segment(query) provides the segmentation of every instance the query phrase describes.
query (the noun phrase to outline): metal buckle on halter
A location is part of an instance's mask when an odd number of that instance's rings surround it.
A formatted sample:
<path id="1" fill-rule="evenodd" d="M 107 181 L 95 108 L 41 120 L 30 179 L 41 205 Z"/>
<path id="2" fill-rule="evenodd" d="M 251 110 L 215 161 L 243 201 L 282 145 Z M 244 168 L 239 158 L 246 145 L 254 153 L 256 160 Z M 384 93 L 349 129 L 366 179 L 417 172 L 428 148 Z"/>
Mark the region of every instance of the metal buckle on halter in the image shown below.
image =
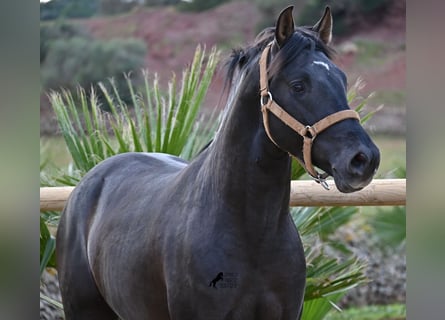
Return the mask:
<path id="1" fill-rule="evenodd" d="M 314 180 L 318 183 L 326 190 L 330 190 L 330 188 L 327 182 L 326 183 L 326 178 L 322 177 L 319 173 L 317 173 L 317 177 L 313 177 Z"/>

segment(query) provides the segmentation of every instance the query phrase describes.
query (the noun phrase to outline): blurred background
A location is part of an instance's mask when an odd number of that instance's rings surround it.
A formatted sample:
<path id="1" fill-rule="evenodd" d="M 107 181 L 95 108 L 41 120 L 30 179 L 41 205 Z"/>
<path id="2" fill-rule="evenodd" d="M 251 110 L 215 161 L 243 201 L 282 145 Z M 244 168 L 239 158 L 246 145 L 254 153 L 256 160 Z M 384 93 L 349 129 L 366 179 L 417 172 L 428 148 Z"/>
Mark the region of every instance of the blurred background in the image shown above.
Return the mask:
<path id="1" fill-rule="evenodd" d="M 406 71 L 405 52 L 405 1 L 379 0 L 300 1 L 280 0 L 253 0 L 249 1 L 205 0 L 184 1 L 179 0 L 53 0 L 40 3 L 40 54 L 42 96 L 41 107 L 41 135 L 55 135 L 58 126 L 51 119 L 51 111 L 44 95 L 49 89 L 74 88 L 79 84 L 86 88 L 100 80 L 110 77 L 122 78 L 122 73 L 147 68 L 150 73 L 158 73 L 161 83 L 167 83 L 173 72 L 180 75 L 184 66 L 191 62 L 197 44 L 204 44 L 209 48 L 215 45 L 222 50 L 222 57 L 229 56 L 231 48 L 238 47 L 250 42 L 261 29 L 274 24 L 277 14 L 286 6 L 291 4 L 295 6 L 294 12 L 296 25 L 309 25 L 318 20 L 326 3 L 333 7 L 334 31 L 333 45 L 337 51 L 336 62 L 347 74 L 349 84 L 354 84 L 357 78 L 361 77 L 365 84 L 362 94 L 376 93 L 369 103 L 369 107 L 384 106 L 367 125 L 371 132 L 403 137 L 406 131 L 405 110 L 405 75 Z M 204 108 L 208 110 L 216 107 L 221 93 L 223 75 L 218 71 L 207 96 Z"/>
<path id="2" fill-rule="evenodd" d="M 48 93 L 63 89 L 75 92 L 79 86 L 87 89 L 96 88 L 98 82 L 113 78 L 115 86 L 124 102 L 131 103 L 132 94 L 129 90 L 124 73 L 130 73 L 136 86 L 144 84 L 139 71 L 146 68 L 151 75 L 158 74 L 160 91 L 167 92 L 169 80 L 175 73 L 179 79 L 184 68 L 191 64 L 197 45 L 202 44 L 209 49 L 214 46 L 221 52 L 220 61 L 200 110 L 205 116 L 221 109 L 225 103 L 219 103 L 224 82 L 223 60 L 229 56 L 232 48 L 240 47 L 252 41 L 264 27 L 273 26 L 280 11 L 288 5 L 294 5 L 294 18 L 297 25 L 312 25 L 318 20 L 326 5 L 332 6 L 334 22 L 333 46 L 337 52 L 334 61 L 347 75 L 351 88 L 361 78 L 358 95 L 366 98 L 365 112 L 376 112 L 364 125 L 374 138 L 382 153 L 382 162 L 376 178 L 406 178 L 406 94 L 405 87 L 406 65 L 406 4 L 404 0 L 341 0 L 333 1 L 311 0 L 192 0 L 53 0 L 40 2 L 40 111 L 41 173 L 54 172 L 54 168 L 70 168 L 73 159 L 66 147 Z M 335 233 L 330 234 L 329 241 L 343 244 L 343 254 L 348 257 L 352 254 L 366 265 L 365 272 L 369 283 L 359 285 L 344 296 L 337 306 L 350 311 L 342 316 L 332 312 L 324 319 L 405 319 L 406 281 L 405 237 L 406 215 L 404 207 L 364 207 L 337 226 Z M 47 296 L 59 300 L 57 285 L 53 280 L 54 273 L 48 272 L 43 275 L 41 290 Z M 59 319 L 60 315 L 54 307 L 41 300 L 41 319 Z M 339 257 L 339 251 L 326 250 L 324 254 Z M 104 102 L 103 111 L 109 112 Z M 46 223 L 52 218 L 45 215 Z"/>

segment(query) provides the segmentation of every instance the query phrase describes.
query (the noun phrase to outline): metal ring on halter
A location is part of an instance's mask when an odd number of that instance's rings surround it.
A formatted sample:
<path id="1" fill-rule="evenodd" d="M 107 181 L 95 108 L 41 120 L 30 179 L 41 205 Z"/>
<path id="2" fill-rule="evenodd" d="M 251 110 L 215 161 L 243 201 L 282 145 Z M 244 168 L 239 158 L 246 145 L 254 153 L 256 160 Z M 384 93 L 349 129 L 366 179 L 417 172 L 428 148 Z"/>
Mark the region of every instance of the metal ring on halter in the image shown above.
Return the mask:
<path id="1" fill-rule="evenodd" d="M 267 96 L 263 95 L 262 95 L 260 99 L 261 106 L 263 106 L 267 104 L 267 101 L 265 102 L 263 99 Z M 270 91 L 267 92 L 268 98 L 268 100 L 271 101 L 272 101 L 272 95 Z"/>
<path id="2" fill-rule="evenodd" d="M 314 140 L 317 135 L 317 133 L 313 128 L 312 126 L 308 125 L 306 125 L 305 130 L 306 130 L 303 135 L 303 137 L 308 138 Z"/>

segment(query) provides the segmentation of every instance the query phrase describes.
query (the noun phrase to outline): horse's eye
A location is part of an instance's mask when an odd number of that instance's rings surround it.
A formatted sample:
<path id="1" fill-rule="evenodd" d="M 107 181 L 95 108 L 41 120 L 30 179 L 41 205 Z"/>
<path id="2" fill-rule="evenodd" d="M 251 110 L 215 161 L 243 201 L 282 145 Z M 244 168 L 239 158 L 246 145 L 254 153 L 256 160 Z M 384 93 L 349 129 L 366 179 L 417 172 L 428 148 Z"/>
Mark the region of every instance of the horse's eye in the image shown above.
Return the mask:
<path id="1" fill-rule="evenodd" d="M 299 81 L 297 82 L 292 83 L 292 87 L 295 92 L 298 93 L 303 93 L 305 90 L 305 86 L 303 82 Z"/>

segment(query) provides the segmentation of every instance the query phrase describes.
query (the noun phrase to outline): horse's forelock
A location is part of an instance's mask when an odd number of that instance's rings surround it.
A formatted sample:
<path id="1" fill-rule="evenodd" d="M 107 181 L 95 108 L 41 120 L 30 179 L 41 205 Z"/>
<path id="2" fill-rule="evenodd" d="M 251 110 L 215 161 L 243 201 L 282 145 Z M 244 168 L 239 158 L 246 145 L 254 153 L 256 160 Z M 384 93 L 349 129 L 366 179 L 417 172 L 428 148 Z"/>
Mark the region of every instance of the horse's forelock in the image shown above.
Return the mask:
<path id="1" fill-rule="evenodd" d="M 305 27 L 299 27 L 282 48 L 280 49 L 270 65 L 268 69 L 269 73 L 269 78 L 283 69 L 292 61 L 298 57 L 303 51 L 307 49 L 311 51 L 321 51 L 331 60 L 335 52 L 332 48 L 328 46 L 320 39 L 316 33 Z"/>
<path id="2" fill-rule="evenodd" d="M 327 45 L 319 38 L 318 34 L 307 27 L 297 27 L 294 34 L 290 38 L 286 44 L 279 51 L 277 57 L 269 67 L 269 77 L 282 69 L 300 54 L 302 50 L 308 48 L 323 52 L 330 60 L 334 56 L 335 52 L 332 48 Z M 242 48 L 233 49 L 229 59 L 226 64 L 227 73 L 223 91 L 230 90 L 236 70 L 249 66 L 249 63 L 257 58 L 268 44 L 274 40 L 275 32 L 275 27 L 268 27 L 261 31 L 256 37 L 254 43 Z"/>

